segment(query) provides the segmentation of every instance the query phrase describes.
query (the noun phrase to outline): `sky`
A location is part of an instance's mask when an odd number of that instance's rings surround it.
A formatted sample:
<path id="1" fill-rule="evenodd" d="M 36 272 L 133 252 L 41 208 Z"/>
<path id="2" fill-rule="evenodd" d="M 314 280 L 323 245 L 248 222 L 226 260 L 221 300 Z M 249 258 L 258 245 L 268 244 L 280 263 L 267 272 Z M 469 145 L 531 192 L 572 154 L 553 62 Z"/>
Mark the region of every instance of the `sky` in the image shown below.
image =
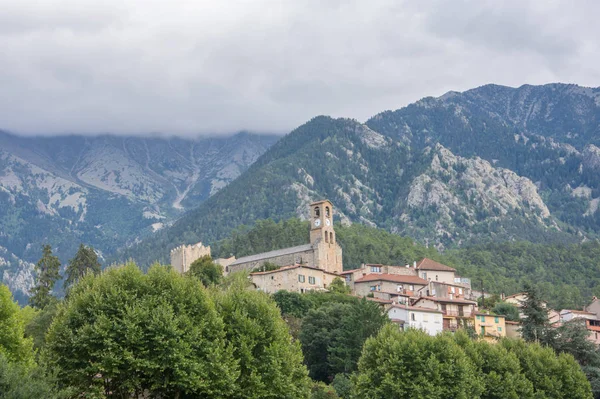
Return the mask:
<path id="1" fill-rule="evenodd" d="M 507 0 L 439 1 L 364 0 L 360 1 L 190 0 L 95 0 L 0 0 L 0 129 L 23 134 L 162 134 L 188 136 L 226 134 L 242 130 L 269 133 L 286 133 L 317 115 L 354 118 L 362 122 L 381 111 L 400 108 L 427 96 L 439 96 L 450 90 L 462 91 L 489 83 L 513 86 L 561 82 L 600 87 L 600 1 Z"/>

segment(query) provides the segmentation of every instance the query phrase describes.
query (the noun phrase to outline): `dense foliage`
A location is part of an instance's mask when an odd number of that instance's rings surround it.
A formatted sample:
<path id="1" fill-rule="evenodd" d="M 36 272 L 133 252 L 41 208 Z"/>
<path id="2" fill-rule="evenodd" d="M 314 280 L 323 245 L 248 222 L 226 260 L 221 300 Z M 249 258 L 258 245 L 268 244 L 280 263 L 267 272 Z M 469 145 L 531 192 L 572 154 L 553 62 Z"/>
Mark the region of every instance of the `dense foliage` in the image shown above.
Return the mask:
<path id="1" fill-rule="evenodd" d="M 472 343 L 465 334 L 444 334 L 432 337 L 419 330 L 399 331 L 394 325 L 383 328 L 378 335 L 367 340 L 358 364 L 358 371 L 355 378 L 355 398 L 373 399 L 390 397 L 424 399 L 462 398 L 467 399 L 484 398 L 488 399 L 555 398 L 592 398 L 589 382 L 572 356 L 565 354 L 556 355 L 552 349 L 535 344 L 527 344 L 522 341 L 505 339 L 498 345 L 481 342 Z"/>
<path id="2" fill-rule="evenodd" d="M 100 273 L 101 266 L 96 253 L 92 247 L 88 247 L 81 243 L 74 257 L 68 263 L 65 273 L 66 277 L 64 285 L 65 289 L 66 289 L 88 273 L 92 273 L 96 274 Z"/>
<path id="3" fill-rule="evenodd" d="M 211 256 L 207 255 L 199 258 L 192 263 L 188 272 L 188 274 L 200 280 L 205 287 L 206 287 L 220 283 L 223 277 L 223 270 L 222 266 L 213 262 Z"/>

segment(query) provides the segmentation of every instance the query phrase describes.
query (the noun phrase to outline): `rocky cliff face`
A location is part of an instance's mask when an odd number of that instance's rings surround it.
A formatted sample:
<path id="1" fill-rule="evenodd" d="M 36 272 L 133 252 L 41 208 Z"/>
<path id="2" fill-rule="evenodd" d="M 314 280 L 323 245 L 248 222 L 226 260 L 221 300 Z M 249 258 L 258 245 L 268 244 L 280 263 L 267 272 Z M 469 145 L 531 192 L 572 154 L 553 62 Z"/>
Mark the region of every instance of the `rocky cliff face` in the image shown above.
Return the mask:
<path id="1" fill-rule="evenodd" d="M 0 132 L 0 245 L 4 252 L 0 254 L 0 276 L 16 292 L 25 292 L 30 281 L 29 264 L 39 258 L 42 243 L 51 243 L 64 263 L 72 256 L 80 242 L 92 245 L 103 255 L 110 255 L 117 247 L 151 234 L 167 226 L 185 211 L 198 205 L 227 185 L 242 173 L 275 141 L 277 137 L 245 134 L 222 138 L 208 138 L 193 140 L 102 136 L 86 137 L 23 138 Z"/>

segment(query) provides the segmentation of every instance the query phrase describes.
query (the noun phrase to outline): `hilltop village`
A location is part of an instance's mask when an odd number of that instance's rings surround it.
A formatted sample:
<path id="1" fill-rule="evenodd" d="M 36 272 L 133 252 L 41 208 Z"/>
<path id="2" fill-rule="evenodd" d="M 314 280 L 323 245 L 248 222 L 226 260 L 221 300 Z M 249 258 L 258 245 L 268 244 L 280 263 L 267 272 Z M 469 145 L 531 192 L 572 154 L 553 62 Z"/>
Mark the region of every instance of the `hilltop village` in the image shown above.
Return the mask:
<path id="1" fill-rule="evenodd" d="M 337 279 L 341 279 L 349 288 L 352 295 L 376 302 L 384 308 L 390 320 L 402 329 L 415 328 L 422 330 L 433 336 L 443 331 L 455 331 L 461 328 L 471 328 L 483 339 L 491 341 L 504 337 L 519 337 L 520 322 L 506 320 L 505 316 L 480 311 L 477 300 L 488 295 L 473 289 L 469 278 L 457 275 L 456 269 L 427 258 L 403 265 L 362 264 L 360 268 L 344 271 L 342 259 L 343 248 L 337 242 L 333 222 L 334 206 L 329 200 L 322 200 L 309 204 L 310 223 L 310 243 L 298 246 L 242 257 L 219 258 L 213 261 L 223 267 L 224 274 L 245 271 L 249 272 L 249 278 L 256 289 L 268 293 L 274 293 L 281 290 L 303 293 L 311 291 L 328 291 L 328 287 Z M 549 321 L 555 328 L 570 320 L 579 320 L 591 332 L 588 339 L 600 345 L 600 301 L 594 297 L 592 302 L 582 310 L 564 309 L 559 312 L 548 308 Z M 172 267 L 180 273 L 186 273 L 194 261 L 202 257 L 211 255 L 210 247 L 198 243 L 191 245 L 182 245 L 172 250 L 170 254 Z M 526 299 L 526 294 L 520 293 L 509 296 L 501 295 L 504 301 L 521 309 Z"/>

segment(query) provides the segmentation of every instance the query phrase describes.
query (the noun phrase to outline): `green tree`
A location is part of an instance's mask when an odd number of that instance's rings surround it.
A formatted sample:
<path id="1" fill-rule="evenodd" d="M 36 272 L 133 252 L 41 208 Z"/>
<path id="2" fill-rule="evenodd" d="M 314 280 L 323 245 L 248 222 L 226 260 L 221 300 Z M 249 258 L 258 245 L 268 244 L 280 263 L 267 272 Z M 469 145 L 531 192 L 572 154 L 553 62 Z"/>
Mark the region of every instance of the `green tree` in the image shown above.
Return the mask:
<path id="1" fill-rule="evenodd" d="M 240 372 L 236 382 L 236 393 L 231 397 L 246 398 L 250 393 L 252 398 L 307 398 L 310 386 L 306 368 L 303 364 L 302 352 L 299 343 L 292 340 L 287 327 L 274 301 L 266 294 L 260 292 L 247 290 L 242 286 L 231 286 L 226 291 L 214 291 L 219 314 L 222 316 L 225 326 L 226 338 L 233 348 L 233 355 L 239 366 Z"/>
<path id="2" fill-rule="evenodd" d="M 191 264 L 189 269 L 188 274 L 199 279 L 205 287 L 218 284 L 222 281 L 223 277 L 223 269 L 221 265 L 214 263 L 209 255 L 206 255 L 196 260 Z"/>
<path id="3" fill-rule="evenodd" d="M 310 399 L 340 399 L 333 387 L 329 386 L 322 382 L 314 382 L 311 388 L 310 393 Z"/>
<path id="4" fill-rule="evenodd" d="M 554 331 L 550 327 L 548 316 L 548 312 L 541 297 L 539 289 L 535 286 L 527 283 L 525 286 L 526 299 L 522 305 L 523 319 L 521 323 L 521 335 L 524 340 L 530 342 L 538 342 L 550 345 L 554 342 Z"/>
<path id="5" fill-rule="evenodd" d="M 351 380 L 347 374 L 339 373 L 341 374 L 336 374 L 331 384 L 335 390 L 338 396 L 343 399 L 350 399 L 352 396 L 353 388 Z"/>
<path id="6" fill-rule="evenodd" d="M 377 333 L 381 327 L 387 323 L 388 319 L 382 312 L 377 304 L 364 300 L 357 301 L 354 297 L 352 303 L 341 303 L 335 302 L 327 303 L 316 309 L 311 310 L 303 320 L 299 337 L 310 376 L 314 379 L 329 383 L 337 373 L 350 373 L 354 371 L 364 342 L 369 337 Z"/>
<path id="7" fill-rule="evenodd" d="M 59 309 L 46 336 L 45 359 L 63 384 L 73 386 L 83 392 L 111 397 L 138 397 L 143 394 L 155 397 L 228 397 L 236 391 L 235 382 L 239 375 L 239 370 L 225 336 L 224 325 L 208 292 L 198 280 L 185 277 L 168 268 L 157 265 L 150 268 L 146 276 L 133 263 L 122 267 L 112 268 L 100 275 L 87 274 L 72 288 L 68 299 Z"/>
<path id="8" fill-rule="evenodd" d="M 25 336 L 32 339 L 34 347 L 38 352 L 45 346 L 45 340 L 46 334 L 57 312 L 59 302 L 55 301 L 38 311 L 25 325 Z"/>
<path id="9" fill-rule="evenodd" d="M 288 316 L 292 316 L 300 318 L 304 317 L 312 307 L 312 303 L 307 296 L 296 292 L 292 292 L 281 290 L 273 294 L 273 298 L 284 317 Z"/>
<path id="10" fill-rule="evenodd" d="M 92 247 L 87 247 L 83 244 L 80 244 L 77 252 L 73 259 L 70 260 L 65 272 L 66 273 L 65 288 L 66 290 L 88 273 L 98 274 L 102 270 L 96 253 Z"/>
<path id="11" fill-rule="evenodd" d="M 399 398 L 436 399 L 456 398 L 465 399 L 479 398 L 484 386 L 478 375 L 476 367 L 462 349 L 451 336 L 443 335 L 432 337 L 419 330 L 399 331 L 396 325 L 388 325 L 381 330 L 377 336 L 369 338 L 365 343 L 362 355 L 358 363 L 358 372 L 354 377 L 355 397 L 359 399 Z"/>
<path id="12" fill-rule="evenodd" d="M 600 367 L 600 354 L 595 344 L 588 339 L 590 332 L 586 329 L 585 320 L 578 319 L 574 319 L 564 323 L 556 329 L 557 338 L 554 343 L 553 348 L 560 353 L 567 353 L 573 356 L 581 366 L 591 366 Z"/>
<path id="13" fill-rule="evenodd" d="M 484 389 L 481 395 L 481 399 L 522 399 L 533 398 L 533 385 L 522 373 L 518 358 L 512 353 L 502 346 L 489 343 L 485 341 L 473 341 L 465 332 L 459 331 L 453 337 L 456 342 L 460 345 L 467 355 L 477 368 L 479 377 L 484 385 Z"/>
<path id="14" fill-rule="evenodd" d="M 336 276 L 329 286 L 329 289 L 331 292 L 343 294 L 349 294 L 352 292 L 351 291 L 350 287 L 345 284 L 344 280 Z"/>
<path id="15" fill-rule="evenodd" d="M 492 309 L 493 313 L 505 316 L 505 319 L 509 321 L 520 321 L 519 309 L 514 305 L 510 303 L 504 302 L 498 302 Z"/>
<path id="16" fill-rule="evenodd" d="M 4 355 L 0 353 L 0 397 L 7 399 L 31 399 L 35 398 L 54 399 L 73 397 L 73 393 L 66 390 L 59 390 L 55 381 L 52 377 L 47 375 L 43 369 L 37 366 L 33 367 L 29 367 L 17 362 L 10 362 Z"/>
<path id="17" fill-rule="evenodd" d="M 37 278 L 37 283 L 31 290 L 30 302 L 33 307 L 41 309 L 56 299 L 52 296 L 52 290 L 56 282 L 61 277 L 59 273 L 60 263 L 58 257 L 52 255 L 52 250 L 50 245 L 44 245 L 42 258 L 37 263 L 35 267 Z"/>
<path id="18" fill-rule="evenodd" d="M 30 366 L 33 362 L 33 344 L 31 339 L 24 338 L 24 324 L 18 304 L 13 301 L 11 293 L 7 286 L 0 284 L 0 355 L 3 355 L 7 361 L 23 363 Z"/>
<path id="19" fill-rule="evenodd" d="M 592 397 L 591 387 L 580 367 L 572 356 L 564 353 L 557 356 L 552 348 L 535 343 L 527 343 L 521 340 L 502 339 L 499 344 L 519 358 L 522 373 L 533 385 L 535 398 L 580 398 L 584 399 Z"/>

